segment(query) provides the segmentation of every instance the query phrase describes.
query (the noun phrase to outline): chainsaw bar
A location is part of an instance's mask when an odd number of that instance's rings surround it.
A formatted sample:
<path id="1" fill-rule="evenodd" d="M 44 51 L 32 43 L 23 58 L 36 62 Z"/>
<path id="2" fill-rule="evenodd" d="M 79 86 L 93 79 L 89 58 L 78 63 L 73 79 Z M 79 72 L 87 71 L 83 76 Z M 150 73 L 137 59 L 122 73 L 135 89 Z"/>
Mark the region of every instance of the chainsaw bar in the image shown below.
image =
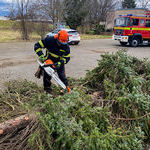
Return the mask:
<path id="1" fill-rule="evenodd" d="M 40 62 L 39 60 L 38 62 L 43 69 L 44 67 L 44 69 L 48 75 L 52 77 L 57 83 L 58 84 L 64 89 L 66 89 L 66 87 L 64 83 L 59 79 L 54 70 L 54 69 L 51 68 L 50 65 L 45 65 L 45 64 Z"/>

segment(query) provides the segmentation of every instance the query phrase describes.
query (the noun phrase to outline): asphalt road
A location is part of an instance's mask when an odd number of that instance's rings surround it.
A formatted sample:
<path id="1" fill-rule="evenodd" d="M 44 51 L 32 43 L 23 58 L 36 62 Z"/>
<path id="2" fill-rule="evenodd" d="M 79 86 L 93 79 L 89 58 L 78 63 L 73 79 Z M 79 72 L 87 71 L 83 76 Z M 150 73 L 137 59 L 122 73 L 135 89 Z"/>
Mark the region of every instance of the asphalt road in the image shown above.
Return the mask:
<path id="1" fill-rule="evenodd" d="M 145 57 L 149 59 L 150 59 L 150 46 L 141 46 L 136 48 L 132 48 L 128 46 L 126 47 L 121 47 L 119 43 L 110 39 L 97 39 L 95 40 L 83 40 L 78 44 L 80 45 L 71 46 L 71 58 L 70 62 L 66 65 L 66 72 L 67 76 L 73 77 L 77 78 L 84 77 L 86 73 L 86 70 L 90 70 L 97 66 L 97 60 L 101 59 L 100 58 L 100 55 L 105 53 L 106 52 L 114 53 L 118 50 L 123 49 L 127 49 L 129 55 L 135 56 L 139 58 L 143 58 Z M 18 80 L 25 79 L 36 82 L 36 83 L 40 84 L 42 83 L 42 79 L 39 80 L 34 77 L 34 73 L 35 73 L 38 66 L 37 61 L 37 57 L 33 50 L 34 44 L 34 42 L 19 42 L 17 43 L 0 43 L 0 88 L 4 88 L 3 83 L 10 80 Z"/>

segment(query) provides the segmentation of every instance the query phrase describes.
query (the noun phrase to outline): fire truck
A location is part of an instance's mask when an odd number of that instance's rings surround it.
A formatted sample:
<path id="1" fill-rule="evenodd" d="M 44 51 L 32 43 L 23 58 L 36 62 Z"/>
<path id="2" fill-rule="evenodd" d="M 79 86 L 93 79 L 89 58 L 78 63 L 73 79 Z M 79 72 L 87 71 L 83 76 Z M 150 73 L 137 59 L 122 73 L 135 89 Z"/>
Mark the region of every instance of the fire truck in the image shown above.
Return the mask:
<path id="1" fill-rule="evenodd" d="M 119 15 L 117 19 L 115 19 L 114 23 L 113 34 L 113 38 L 114 40 L 118 40 L 122 46 L 124 46 L 128 44 L 133 47 L 136 47 L 141 44 L 145 43 L 149 43 L 150 41 L 150 13 L 146 13 L 148 14 L 141 16 L 143 15 L 138 16 L 130 14 L 126 15 Z"/>

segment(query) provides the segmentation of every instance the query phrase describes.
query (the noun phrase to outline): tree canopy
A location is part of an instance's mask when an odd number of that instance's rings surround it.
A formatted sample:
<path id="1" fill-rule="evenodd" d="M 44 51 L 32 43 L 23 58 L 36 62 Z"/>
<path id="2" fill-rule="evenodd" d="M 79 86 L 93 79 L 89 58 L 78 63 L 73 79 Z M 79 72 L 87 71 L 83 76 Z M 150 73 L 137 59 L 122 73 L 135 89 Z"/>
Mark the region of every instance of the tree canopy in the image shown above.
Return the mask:
<path id="1" fill-rule="evenodd" d="M 125 8 L 136 8 L 136 4 L 135 0 L 123 0 L 122 3 L 122 7 Z"/>
<path id="2" fill-rule="evenodd" d="M 87 0 L 82 0 L 78 1 L 74 0 L 64 0 L 64 6 L 65 4 L 64 11 L 64 18 L 67 24 L 70 28 L 76 29 L 77 27 L 81 25 L 82 21 L 87 14 L 87 10 L 82 8 L 84 7 L 84 5 L 86 1 Z"/>

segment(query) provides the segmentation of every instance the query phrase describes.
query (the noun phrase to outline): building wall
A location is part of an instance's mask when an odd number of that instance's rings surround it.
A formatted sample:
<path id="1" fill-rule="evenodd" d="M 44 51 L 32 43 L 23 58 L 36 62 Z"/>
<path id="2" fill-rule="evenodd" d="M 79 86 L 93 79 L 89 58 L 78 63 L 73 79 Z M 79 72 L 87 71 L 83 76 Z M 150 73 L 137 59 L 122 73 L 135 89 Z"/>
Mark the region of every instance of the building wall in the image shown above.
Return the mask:
<path id="1" fill-rule="evenodd" d="M 0 20 L 9 20 L 9 18 L 8 17 L 0 16 Z"/>
<path id="2" fill-rule="evenodd" d="M 146 14 L 148 10 L 147 9 L 143 9 L 141 8 L 142 9 L 138 8 L 140 9 L 137 8 L 135 9 L 127 9 L 117 10 L 109 13 L 107 17 L 106 25 L 106 29 L 112 29 L 114 24 L 114 20 L 120 15 L 125 15 L 129 14 L 138 15 L 145 15 Z"/>

